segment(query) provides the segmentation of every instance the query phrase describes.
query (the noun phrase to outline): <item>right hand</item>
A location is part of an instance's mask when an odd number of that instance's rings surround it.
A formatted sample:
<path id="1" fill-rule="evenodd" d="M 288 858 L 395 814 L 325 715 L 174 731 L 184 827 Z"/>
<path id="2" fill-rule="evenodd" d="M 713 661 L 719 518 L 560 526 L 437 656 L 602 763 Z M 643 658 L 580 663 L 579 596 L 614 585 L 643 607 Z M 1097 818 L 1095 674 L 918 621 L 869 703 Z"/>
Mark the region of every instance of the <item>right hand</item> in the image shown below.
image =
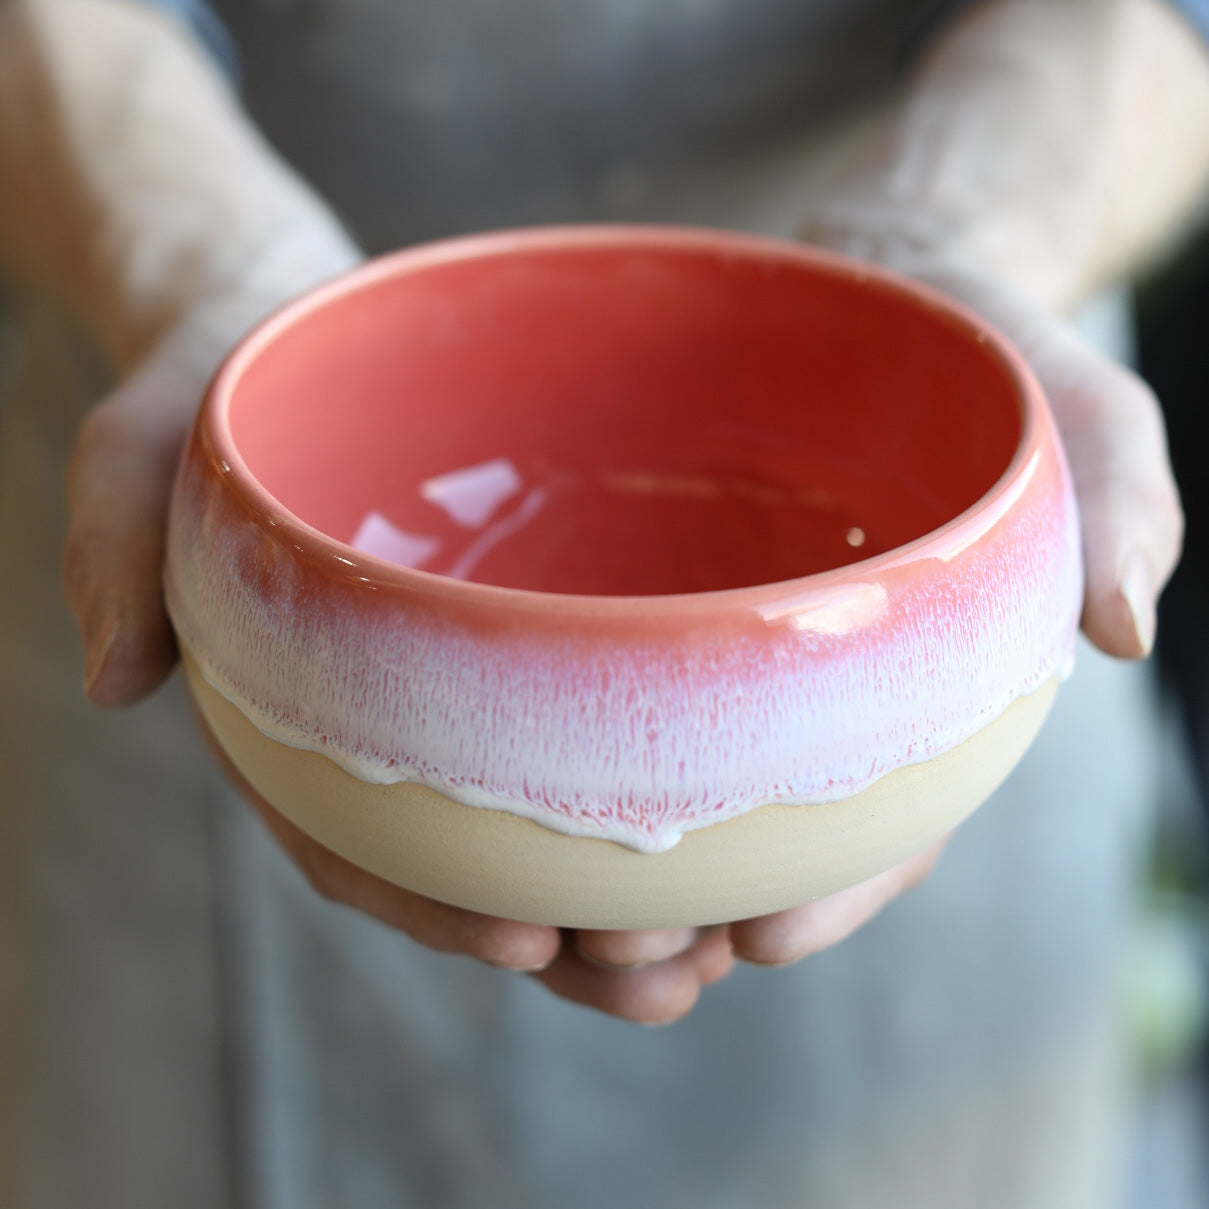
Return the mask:
<path id="1" fill-rule="evenodd" d="M 334 223 L 304 221 L 282 227 L 244 267 L 237 279 L 189 303 L 118 386 L 87 413 L 76 436 L 68 474 L 68 523 L 63 558 L 64 592 L 82 635 L 85 652 L 85 692 L 96 705 L 127 706 L 147 696 L 172 672 L 178 656 L 163 602 L 161 580 L 168 506 L 176 467 L 206 386 L 226 353 L 261 319 L 303 291 L 357 263 L 361 256 Z"/>
<path id="2" fill-rule="evenodd" d="M 354 264 L 359 254 L 330 227 L 300 245 L 294 236 L 267 250 L 238 282 L 197 302 L 155 344 L 138 366 L 86 416 L 77 435 L 69 473 L 69 517 L 63 564 L 65 594 L 81 631 L 85 654 L 85 692 L 95 704 L 108 707 L 132 705 L 153 692 L 175 668 L 178 653 L 163 601 L 161 582 L 168 508 L 175 468 L 206 386 L 225 353 L 263 316 L 319 281 Z M 734 964 L 726 929 L 672 929 L 643 932 L 563 932 L 556 928 L 497 919 L 423 898 L 368 874 L 315 842 L 243 785 L 243 789 L 273 835 L 319 894 L 383 921 L 434 950 L 471 956 L 494 966 L 534 973 L 557 995 L 620 1017 L 650 1024 L 676 1019 L 692 1007 L 703 987 L 727 974 Z"/>

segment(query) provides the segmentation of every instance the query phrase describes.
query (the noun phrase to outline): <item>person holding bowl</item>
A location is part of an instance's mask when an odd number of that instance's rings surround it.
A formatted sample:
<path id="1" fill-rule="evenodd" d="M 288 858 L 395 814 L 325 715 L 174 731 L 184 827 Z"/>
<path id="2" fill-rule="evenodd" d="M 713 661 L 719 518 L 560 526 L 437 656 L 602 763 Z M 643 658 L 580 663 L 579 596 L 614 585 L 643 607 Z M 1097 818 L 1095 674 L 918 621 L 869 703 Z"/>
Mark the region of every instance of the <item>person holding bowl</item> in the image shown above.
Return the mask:
<path id="1" fill-rule="evenodd" d="M 91 718 L 73 703 L 62 619 L 49 603 L 66 448 L 88 377 L 42 336 L 29 336 L 5 429 L 2 508 L 4 728 L 16 822 L 8 883 L 27 1033 L 16 1205 L 137 1203 L 149 1187 L 188 1187 L 195 1204 L 227 1204 L 232 1179 L 251 1204 L 395 1203 L 411 1189 L 423 1204 L 662 1203 L 1003 1204 L 1102 1204 L 1125 1103 L 1115 1082 L 1120 1049 L 1105 991 L 1120 937 L 1133 833 L 1145 812 L 1152 730 L 1137 678 L 1086 655 L 1035 753 L 923 889 L 872 929 L 860 929 L 935 866 L 935 848 L 860 886 L 800 908 L 708 929 L 578 933 L 476 915 L 409 894 L 342 861 L 268 810 L 267 828 L 318 892 L 406 933 L 426 948 L 529 974 L 528 980 L 444 962 L 308 899 L 227 799 L 196 752 L 179 700 L 160 697 L 127 718 Z M 1209 63 L 1187 17 L 1157 0 L 993 0 L 977 5 L 815 4 L 420 6 L 230 7 L 247 104 L 332 200 L 332 210 L 254 128 L 230 85 L 225 33 L 208 8 L 117 0 L 23 0 L 0 8 L 0 255 L 27 298 L 25 331 L 45 333 L 65 309 L 116 367 L 117 384 L 82 419 L 70 459 L 63 579 L 83 641 L 87 696 L 105 707 L 139 703 L 171 673 L 176 654 L 159 587 L 168 494 L 183 439 L 205 384 L 232 343 L 272 308 L 377 250 L 452 231 L 587 218 L 692 222 L 789 234 L 865 257 L 952 294 L 1015 341 L 1048 394 L 1069 454 L 1083 524 L 1086 637 L 1105 654 L 1131 661 L 1151 650 L 1155 601 L 1178 556 L 1181 521 L 1157 406 L 1144 385 L 1057 318 L 1146 261 L 1190 220 L 1209 176 Z M 688 1019 L 674 1032 L 643 1035 L 568 1012 L 533 986 L 642 1024 Z M 48 1142 L 67 1117 L 88 1121 L 67 1164 Z M 735 964 L 785 965 L 848 940 L 827 957 L 766 979 Z"/>

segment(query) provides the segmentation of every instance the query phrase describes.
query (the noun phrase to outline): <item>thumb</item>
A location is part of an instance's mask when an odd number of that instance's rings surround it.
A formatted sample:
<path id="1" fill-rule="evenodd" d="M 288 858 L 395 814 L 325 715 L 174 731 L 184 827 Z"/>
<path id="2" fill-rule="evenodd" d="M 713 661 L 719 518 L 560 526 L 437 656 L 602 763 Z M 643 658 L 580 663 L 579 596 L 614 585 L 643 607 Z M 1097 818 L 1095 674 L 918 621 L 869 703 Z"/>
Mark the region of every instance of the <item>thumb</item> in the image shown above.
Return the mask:
<path id="1" fill-rule="evenodd" d="M 1146 657 L 1154 646 L 1157 600 L 1178 561 L 1183 537 L 1183 517 L 1170 465 L 1163 416 L 1154 394 L 1138 376 L 1100 355 L 1066 325 L 1049 317 L 1021 335 L 1019 342 L 1049 399 L 1067 452 L 1079 506 L 1087 583 L 1081 624 L 1089 639 L 1105 653 L 1124 658 Z"/>
<path id="2" fill-rule="evenodd" d="M 1037 307 L 1002 284 L 968 274 L 945 273 L 924 277 L 983 315 L 1016 345 L 1032 368 L 1051 406 L 1069 462 L 1080 514 L 1086 581 L 1082 626 L 1089 639 L 1106 654 L 1135 659 L 1149 654 L 1154 642 L 1157 599 L 1178 561 L 1183 535 L 1183 517 L 1170 464 L 1161 408 L 1142 379 L 1099 353 L 1067 323 Z"/>
<path id="3" fill-rule="evenodd" d="M 67 530 L 63 558 L 64 592 L 84 640 L 85 692 L 95 703 L 108 706 L 131 705 L 155 689 L 171 671 L 176 659 L 175 643 L 163 604 L 160 580 L 169 496 L 180 449 L 216 358 L 206 359 L 204 370 L 195 358 L 182 358 L 171 340 L 85 418 L 78 431 L 69 469 Z"/>
<path id="4" fill-rule="evenodd" d="M 278 225 L 244 265 L 237 283 L 196 303 L 117 390 L 92 410 L 79 429 L 68 472 L 68 523 L 63 562 L 64 590 L 84 641 L 86 693 L 97 705 L 132 705 L 155 689 L 168 676 L 176 661 L 175 641 L 164 607 L 161 585 L 167 515 L 175 469 L 184 441 L 207 384 L 222 358 L 243 334 L 284 301 L 356 263 L 361 254 L 326 211 L 308 202 Z"/>

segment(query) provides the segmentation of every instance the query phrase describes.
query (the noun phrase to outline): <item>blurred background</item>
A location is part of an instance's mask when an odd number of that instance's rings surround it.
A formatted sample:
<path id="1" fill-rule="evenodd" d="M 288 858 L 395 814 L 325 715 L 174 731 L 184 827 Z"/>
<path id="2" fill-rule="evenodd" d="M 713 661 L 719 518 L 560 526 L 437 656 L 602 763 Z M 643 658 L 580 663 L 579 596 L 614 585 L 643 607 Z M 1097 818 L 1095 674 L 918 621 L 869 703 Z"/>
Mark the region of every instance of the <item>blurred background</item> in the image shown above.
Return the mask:
<path id="1" fill-rule="evenodd" d="M 1161 602 L 1157 651 L 1169 754 L 1164 763 L 1163 806 L 1151 853 L 1138 932 L 1122 985 L 1136 1045 L 1136 1058 L 1149 1092 L 1139 1154 L 1137 1204 L 1201 1204 L 1209 1185 L 1209 828 L 1209 233 L 1203 231 L 1175 261 L 1142 283 L 1137 293 L 1137 365 L 1163 403 L 1169 429 L 1172 457 L 1187 519 L 1184 557 Z"/>

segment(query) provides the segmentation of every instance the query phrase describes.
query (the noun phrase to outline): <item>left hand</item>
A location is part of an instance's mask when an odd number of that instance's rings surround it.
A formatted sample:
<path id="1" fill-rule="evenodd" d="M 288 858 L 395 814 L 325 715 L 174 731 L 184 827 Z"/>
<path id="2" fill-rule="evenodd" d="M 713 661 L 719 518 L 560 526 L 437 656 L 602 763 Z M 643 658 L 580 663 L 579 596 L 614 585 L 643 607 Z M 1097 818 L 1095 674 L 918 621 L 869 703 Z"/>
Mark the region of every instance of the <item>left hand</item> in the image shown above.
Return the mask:
<path id="1" fill-rule="evenodd" d="M 1014 343 L 1029 363 L 1049 400 L 1068 456 L 1081 518 L 1086 586 L 1081 628 L 1108 655 L 1130 659 L 1148 655 L 1154 642 L 1156 602 L 1179 557 L 1183 524 L 1158 402 L 1140 378 L 1093 350 L 1056 314 L 1128 271 L 1177 229 L 1209 175 L 1209 80 L 1202 47 L 1168 6 L 1149 0 L 1120 0 L 1110 5 L 1057 4 L 1044 0 L 997 0 L 965 8 L 934 43 L 888 120 L 815 208 L 802 238 L 877 263 L 938 289 L 977 313 Z M 735 954 L 748 960 L 784 963 L 847 937 L 899 893 L 926 877 L 940 851 L 937 847 L 860 886 L 803 907 L 730 926 Z"/>
<path id="2" fill-rule="evenodd" d="M 1143 381 L 1091 348 L 1054 313 L 1128 270 L 1175 229 L 1209 172 L 1209 80 L 1201 47 L 1167 6 L 1148 0 L 1122 0 L 1112 5 L 1053 4 L 1045 0 L 997 0 L 967 8 L 940 38 L 905 92 L 890 124 L 832 196 L 816 208 L 805 239 L 864 257 L 935 287 L 981 315 L 1021 349 L 1050 401 L 1070 462 L 1083 531 L 1086 586 L 1082 625 L 1089 639 L 1107 654 L 1129 659 L 1147 656 L 1154 641 L 1156 599 L 1178 560 L 1183 525 L 1158 403 Z M 801 907 L 730 925 L 726 932 L 734 957 L 763 964 L 785 964 L 842 941 L 931 871 L 943 845 L 937 845 L 867 882 Z M 666 993 L 670 957 L 640 933 L 588 933 L 577 936 L 578 954 L 624 966 L 644 958 L 652 963 L 611 977 L 564 956 L 543 976 L 571 989 L 608 986 L 648 1013 L 684 1010 L 696 993 Z M 700 937 L 658 942 L 691 954 Z"/>
<path id="3" fill-rule="evenodd" d="M 1184 520 L 1169 457 L 1164 420 L 1158 401 L 1143 379 L 1090 346 L 1068 323 L 1036 306 L 1002 282 L 982 273 L 947 268 L 921 272 L 922 279 L 980 314 L 1010 340 L 1029 362 L 1051 406 L 1069 462 L 1079 509 L 1086 583 L 1081 625 L 1085 634 L 1104 654 L 1125 659 L 1146 658 L 1154 645 L 1157 600 L 1177 564 L 1182 546 Z"/>
<path id="4" fill-rule="evenodd" d="M 1147 656 L 1154 644 L 1156 600 L 1178 561 L 1184 523 L 1169 462 L 1161 412 L 1152 392 L 1137 376 L 1090 348 L 1066 322 L 1027 302 L 1010 287 L 986 273 L 929 265 L 922 258 L 912 265 L 913 275 L 976 311 L 1012 341 L 1028 360 L 1051 404 L 1070 463 L 1080 513 L 1086 583 L 1081 627 L 1092 643 L 1107 654 L 1128 660 Z M 944 845 L 936 845 L 888 872 L 843 892 L 794 909 L 730 926 L 734 955 L 749 961 L 779 965 L 817 952 L 850 936 L 902 892 L 918 884 L 931 872 Z"/>

